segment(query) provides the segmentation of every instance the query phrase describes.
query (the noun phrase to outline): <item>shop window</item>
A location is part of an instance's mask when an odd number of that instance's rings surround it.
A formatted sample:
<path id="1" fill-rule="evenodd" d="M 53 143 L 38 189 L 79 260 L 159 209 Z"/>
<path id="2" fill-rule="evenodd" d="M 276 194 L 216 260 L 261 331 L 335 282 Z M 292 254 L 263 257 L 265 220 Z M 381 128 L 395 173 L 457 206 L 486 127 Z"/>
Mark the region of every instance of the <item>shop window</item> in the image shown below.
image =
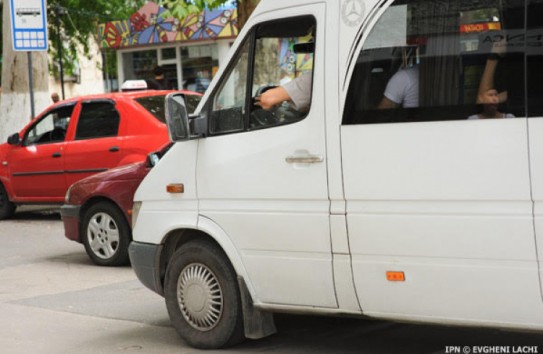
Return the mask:
<path id="1" fill-rule="evenodd" d="M 164 60 L 175 60 L 176 58 L 176 48 L 163 48 L 165 49 L 161 49 L 161 59 Z"/>
<path id="2" fill-rule="evenodd" d="M 343 120 L 344 124 L 360 124 L 472 119 L 483 118 L 519 117 L 525 115 L 524 80 L 524 59 L 525 51 L 522 36 L 524 32 L 524 8 L 520 2 L 503 2 L 496 0 L 482 2 L 445 0 L 421 1 L 400 0 L 393 3 L 385 12 L 371 31 L 356 61 L 348 92 Z M 499 105 L 494 104 L 496 100 L 500 101 Z"/>
<path id="3" fill-rule="evenodd" d="M 153 70 L 157 64 L 157 50 L 147 50 L 145 51 L 139 51 L 133 52 L 123 53 L 124 80 L 144 80 L 153 78 Z"/>
<path id="4" fill-rule="evenodd" d="M 183 79 L 183 88 L 187 90 L 203 93 L 206 91 L 214 75 L 218 68 L 218 50 L 216 44 L 211 44 L 209 45 L 193 45 L 180 48 L 182 61 Z"/>

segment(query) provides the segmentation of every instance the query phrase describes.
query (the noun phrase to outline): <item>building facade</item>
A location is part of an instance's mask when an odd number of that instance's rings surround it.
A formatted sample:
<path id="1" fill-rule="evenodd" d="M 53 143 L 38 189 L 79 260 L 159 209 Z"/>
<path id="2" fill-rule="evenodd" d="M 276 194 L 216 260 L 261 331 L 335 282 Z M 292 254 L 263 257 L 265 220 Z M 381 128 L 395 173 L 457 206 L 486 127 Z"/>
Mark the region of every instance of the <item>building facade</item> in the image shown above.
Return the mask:
<path id="1" fill-rule="evenodd" d="M 99 43 L 102 48 L 116 51 L 118 67 L 118 81 L 121 83 L 127 80 L 142 79 L 153 79 L 153 71 L 156 66 L 162 66 L 168 88 L 175 89 L 186 89 L 202 92 L 206 89 L 221 63 L 225 59 L 231 45 L 238 33 L 237 14 L 236 8 L 231 6 L 210 10 L 206 10 L 199 14 L 190 15 L 182 21 L 172 18 L 167 18 L 163 16 L 165 9 L 154 3 L 148 2 L 128 19 L 124 20 L 108 22 L 99 26 Z"/>

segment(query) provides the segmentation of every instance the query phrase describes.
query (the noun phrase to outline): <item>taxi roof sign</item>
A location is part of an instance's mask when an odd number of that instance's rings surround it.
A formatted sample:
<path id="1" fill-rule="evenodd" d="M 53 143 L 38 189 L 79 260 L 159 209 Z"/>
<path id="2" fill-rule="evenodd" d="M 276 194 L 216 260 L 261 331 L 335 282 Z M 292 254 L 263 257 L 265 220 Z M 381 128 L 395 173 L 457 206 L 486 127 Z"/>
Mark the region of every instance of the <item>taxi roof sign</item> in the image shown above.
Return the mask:
<path id="1" fill-rule="evenodd" d="M 125 92 L 127 91 L 144 90 L 148 89 L 147 82 L 144 80 L 128 80 L 123 83 L 121 87 L 121 91 Z"/>

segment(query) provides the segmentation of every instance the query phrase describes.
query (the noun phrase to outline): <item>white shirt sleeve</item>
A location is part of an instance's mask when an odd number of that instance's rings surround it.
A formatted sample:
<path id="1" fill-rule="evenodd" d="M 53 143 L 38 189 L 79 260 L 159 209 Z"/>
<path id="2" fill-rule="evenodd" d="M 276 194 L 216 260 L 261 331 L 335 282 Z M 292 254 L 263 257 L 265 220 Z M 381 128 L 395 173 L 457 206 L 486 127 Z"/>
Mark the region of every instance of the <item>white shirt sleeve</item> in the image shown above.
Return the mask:
<path id="1" fill-rule="evenodd" d="M 311 100 L 312 73 L 308 71 L 303 73 L 303 74 L 295 79 L 290 81 L 283 85 L 283 87 L 287 92 L 290 98 L 294 105 L 295 109 L 299 111 L 304 110 L 308 108 Z"/>
<path id="2" fill-rule="evenodd" d="M 384 94 L 385 97 L 399 105 L 401 105 L 405 108 L 415 107 L 419 107 L 419 81 L 418 74 L 419 70 L 417 66 L 405 69 L 401 69 L 393 75 L 387 84 Z"/>

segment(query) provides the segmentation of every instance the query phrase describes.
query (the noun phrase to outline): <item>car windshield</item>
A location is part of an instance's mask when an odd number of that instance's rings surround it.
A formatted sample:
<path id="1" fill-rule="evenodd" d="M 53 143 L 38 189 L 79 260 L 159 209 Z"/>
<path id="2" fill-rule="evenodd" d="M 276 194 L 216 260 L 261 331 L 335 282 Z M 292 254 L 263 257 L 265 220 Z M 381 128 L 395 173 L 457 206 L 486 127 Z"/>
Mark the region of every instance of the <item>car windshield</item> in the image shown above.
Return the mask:
<path id="1" fill-rule="evenodd" d="M 149 96 L 137 98 L 134 100 L 137 102 L 157 118 L 160 122 L 166 123 L 165 112 L 165 95 L 158 95 L 154 96 Z M 200 101 L 201 97 L 196 95 L 185 95 L 185 102 L 188 114 L 190 114 L 194 112 L 197 106 Z"/>

